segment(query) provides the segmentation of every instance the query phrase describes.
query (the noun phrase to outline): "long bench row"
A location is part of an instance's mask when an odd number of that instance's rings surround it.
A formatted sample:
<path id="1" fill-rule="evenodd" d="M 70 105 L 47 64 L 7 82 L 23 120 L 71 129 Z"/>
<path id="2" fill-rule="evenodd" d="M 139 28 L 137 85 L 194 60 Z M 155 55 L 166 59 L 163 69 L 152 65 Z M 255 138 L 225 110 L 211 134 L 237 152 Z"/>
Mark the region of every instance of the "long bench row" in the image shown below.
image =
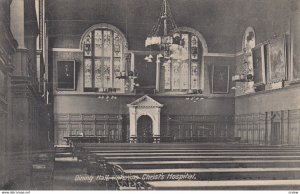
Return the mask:
<path id="1" fill-rule="evenodd" d="M 101 171 L 101 167 L 113 166 L 117 166 L 119 170 L 117 174 L 132 177 L 138 177 L 147 183 L 145 187 L 155 189 L 225 189 L 272 188 L 289 188 L 291 189 L 300 188 L 300 183 L 295 180 L 300 179 L 300 147 L 295 147 L 245 146 L 230 144 L 231 145 L 213 144 L 104 144 L 98 145 L 92 144 L 79 145 L 76 154 L 85 167 L 87 167 L 88 173 L 96 175 L 106 173 Z M 296 184 L 277 184 L 279 180 L 285 180 L 294 181 Z M 263 180 L 267 184 L 253 186 L 252 183 L 259 180 Z M 205 184 L 209 180 L 212 184 Z M 118 186 L 122 189 L 122 184 Z M 241 184 L 232 184 L 236 182 Z M 250 179 L 251 181 L 244 181 Z"/>

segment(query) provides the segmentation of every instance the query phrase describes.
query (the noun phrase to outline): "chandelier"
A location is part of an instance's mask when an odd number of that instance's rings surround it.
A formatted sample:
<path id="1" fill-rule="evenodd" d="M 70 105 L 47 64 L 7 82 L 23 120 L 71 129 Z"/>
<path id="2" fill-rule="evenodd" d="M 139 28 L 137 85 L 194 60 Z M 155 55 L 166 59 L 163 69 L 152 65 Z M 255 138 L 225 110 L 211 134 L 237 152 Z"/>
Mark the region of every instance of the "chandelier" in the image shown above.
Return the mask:
<path id="1" fill-rule="evenodd" d="M 97 97 L 99 98 L 97 99 L 106 100 L 104 101 L 108 102 L 112 100 L 116 100 L 118 98 L 116 96 L 112 95 L 102 95 Z"/>
<path id="2" fill-rule="evenodd" d="M 162 3 L 160 15 L 156 24 L 155 24 L 150 32 L 147 37 L 145 43 L 145 47 L 149 48 L 152 50 L 157 50 L 162 51 L 158 54 L 157 58 L 163 58 L 169 60 L 171 57 L 172 48 L 171 50 L 172 45 L 180 45 L 182 44 L 182 40 L 180 34 L 177 29 L 177 26 L 172 16 L 169 4 L 167 0 L 163 0 L 163 5 Z M 153 57 L 151 54 L 144 59 L 148 62 L 152 62 Z"/>

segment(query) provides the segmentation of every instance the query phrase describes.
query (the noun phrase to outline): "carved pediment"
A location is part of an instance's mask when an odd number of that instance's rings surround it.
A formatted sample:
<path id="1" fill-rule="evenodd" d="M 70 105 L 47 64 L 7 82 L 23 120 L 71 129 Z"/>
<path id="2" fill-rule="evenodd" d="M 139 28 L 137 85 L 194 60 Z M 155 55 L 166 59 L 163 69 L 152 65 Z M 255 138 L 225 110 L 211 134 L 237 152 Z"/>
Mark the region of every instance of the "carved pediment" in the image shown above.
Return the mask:
<path id="1" fill-rule="evenodd" d="M 127 105 L 129 107 L 155 107 L 160 108 L 164 106 L 147 95 L 145 95 L 140 98 Z"/>

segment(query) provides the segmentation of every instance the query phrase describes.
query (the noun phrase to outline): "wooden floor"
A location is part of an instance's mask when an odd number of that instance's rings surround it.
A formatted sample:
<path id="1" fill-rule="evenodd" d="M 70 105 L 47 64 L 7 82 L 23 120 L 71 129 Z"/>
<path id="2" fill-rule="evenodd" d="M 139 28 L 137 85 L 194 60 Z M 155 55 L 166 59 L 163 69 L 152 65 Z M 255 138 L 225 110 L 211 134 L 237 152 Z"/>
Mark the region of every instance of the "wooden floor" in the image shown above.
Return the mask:
<path id="1" fill-rule="evenodd" d="M 281 190 L 300 189 L 300 147 L 284 146 L 254 146 L 234 144 L 85 144 L 80 146 L 80 150 L 76 152 L 74 159 L 71 154 L 61 153 L 57 153 L 55 165 L 54 182 L 54 189 L 84 189 L 99 190 L 108 188 L 104 181 L 100 182 L 83 180 L 75 181 L 76 175 L 80 175 L 83 179 L 89 176 L 97 177 L 97 161 L 104 161 L 108 164 L 113 165 L 117 165 L 121 167 L 125 176 L 132 177 L 138 176 L 146 182 L 149 189 L 164 190 L 180 189 L 212 190 L 220 189 L 241 190 L 271 190 L 269 189 Z M 117 189 L 128 189 L 121 186 Z M 81 162 L 86 159 L 87 163 Z M 133 187 L 129 187 L 129 189 L 136 189 Z"/>

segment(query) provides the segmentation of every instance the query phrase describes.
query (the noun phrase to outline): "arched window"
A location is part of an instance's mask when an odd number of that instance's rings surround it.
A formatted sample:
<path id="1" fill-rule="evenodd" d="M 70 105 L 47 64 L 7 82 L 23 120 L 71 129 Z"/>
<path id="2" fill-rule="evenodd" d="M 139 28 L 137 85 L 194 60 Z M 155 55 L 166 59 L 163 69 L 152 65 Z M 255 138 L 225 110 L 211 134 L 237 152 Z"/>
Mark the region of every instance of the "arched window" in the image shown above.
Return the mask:
<path id="1" fill-rule="evenodd" d="M 240 74 L 246 75 L 251 74 L 253 75 L 253 67 L 252 48 L 256 47 L 255 46 L 255 32 L 253 28 L 252 27 L 248 27 L 245 31 L 243 38 L 243 42 L 242 46 L 243 52 L 243 58 L 241 62 L 241 65 L 237 66 L 237 73 Z M 254 82 L 248 82 L 244 83 L 237 83 L 237 87 L 238 89 L 236 92 L 237 95 L 243 95 L 241 94 L 251 93 L 255 91 L 254 88 Z"/>
<path id="2" fill-rule="evenodd" d="M 203 58 L 203 46 L 196 31 L 192 30 L 185 30 L 181 30 L 181 38 L 182 42 L 181 46 L 175 45 L 171 46 L 171 59 L 163 61 L 161 72 L 161 80 L 163 84 L 162 91 L 167 93 L 170 92 L 187 92 L 190 90 L 197 90 L 202 89 L 201 84 L 202 80 L 200 78 L 201 67 Z"/>
<path id="3" fill-rule="evenodd" d="M 85 32 L 82 39 L 81 43 L 84 55 L 84 91 L 113 92 L 124 92 L 124 80 L 118 79 L 117 76 L 119 76 L 121 72 L 126 70 L 125 67 L 125 60 L 124 53 L 126 53 L 127 46 L 127 42 L 123 34 L 115 27 L 111 25 L 107 24 L 99 24 L 92 27 Z"/>

